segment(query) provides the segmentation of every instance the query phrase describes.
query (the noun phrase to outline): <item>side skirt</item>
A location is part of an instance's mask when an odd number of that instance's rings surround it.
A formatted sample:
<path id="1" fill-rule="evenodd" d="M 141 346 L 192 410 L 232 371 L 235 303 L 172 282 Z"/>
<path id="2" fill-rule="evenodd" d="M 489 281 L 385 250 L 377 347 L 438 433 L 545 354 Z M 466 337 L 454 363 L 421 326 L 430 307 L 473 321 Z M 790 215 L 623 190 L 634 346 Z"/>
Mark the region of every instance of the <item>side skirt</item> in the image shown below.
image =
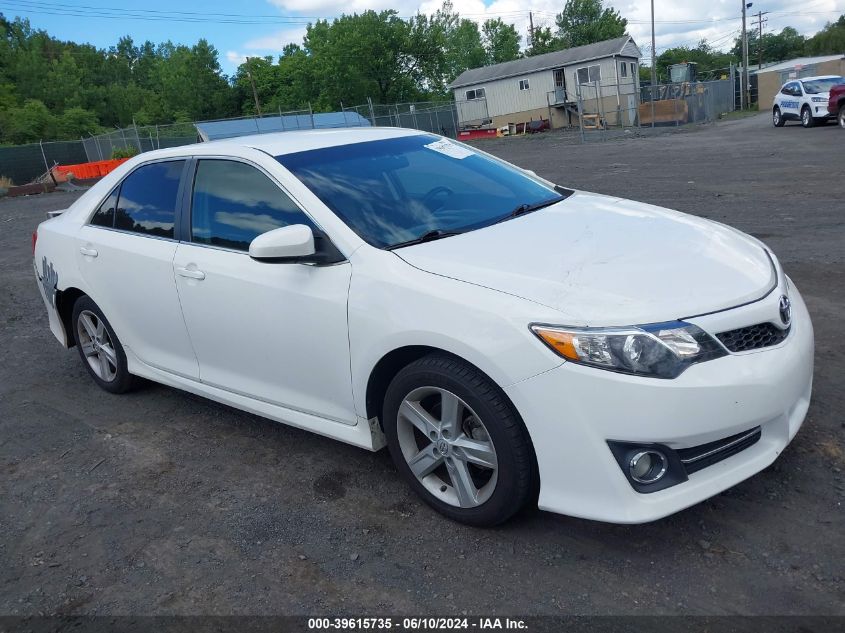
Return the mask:
<path id="1" fill-rule="evenodd" d="M 139 360 L 130 349 L 125 348 L 130 373 L 149 380 L 191 393 L 248 412 L 285 424 L 373 451 L 381 450 L 387 443 L 376 419 L 367 420 L 359 416 L 355 425 L 348 425 L 325 418 L 257 400 L 167 372 L 148 365 Z"/>

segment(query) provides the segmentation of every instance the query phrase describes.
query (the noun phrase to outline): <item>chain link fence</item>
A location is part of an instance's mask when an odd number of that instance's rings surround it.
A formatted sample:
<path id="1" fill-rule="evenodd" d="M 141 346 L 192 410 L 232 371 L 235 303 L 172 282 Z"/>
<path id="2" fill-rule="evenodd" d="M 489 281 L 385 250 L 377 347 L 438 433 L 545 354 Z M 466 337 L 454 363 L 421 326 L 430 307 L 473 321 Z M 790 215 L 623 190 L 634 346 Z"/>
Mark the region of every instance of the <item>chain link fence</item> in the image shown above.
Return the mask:
<path id="1" fill-rule="evenodd" d="M 366 104 L 350 107 L 343 107 L 344 112 L 354 112 L 374 126 L 402 127 L 420 130 L 455 138 L 459 128 L 459 119 L 454 102 L 445 102 L 433 101 L 390 104 L 375 104 L 370 101 Z"/>
<path id="2" fill-rule="evenodd" d="M 593 82 L 577 86 L 575 98 L 581 137 L 584 142 L 613 137 L 613 131 L 637 129 L 641 131 L 648 129 L 685 126 L 692 124 L 712 122 L 736 109 L 733 81 L 728 79 L 705 82 L 670 83 L 637 88 L 631 83 Z"/>
<path id="3" fill-rule="evenodd" d="M 132 150 L 141 153 L 157 149 L 179 146 L 198 142 L 198 135 L 193 123 L 177 123 L 168 125 L 134 126 L 83 139 L 82 141 L 88 162 L 106 160 L 110 159 L 115 151 Z"/>
<path id="4" fill-rule="evenodd" d="M 87 161 L 85 150 L 80 141 L 60 141 L 54 142 L 35 143 L 15 146 L 0 146 L 0 177 L 9 178 L 16 185 L 26 184 L 46 175 L 51 168 L 58 164 L 73 164 Z"/>

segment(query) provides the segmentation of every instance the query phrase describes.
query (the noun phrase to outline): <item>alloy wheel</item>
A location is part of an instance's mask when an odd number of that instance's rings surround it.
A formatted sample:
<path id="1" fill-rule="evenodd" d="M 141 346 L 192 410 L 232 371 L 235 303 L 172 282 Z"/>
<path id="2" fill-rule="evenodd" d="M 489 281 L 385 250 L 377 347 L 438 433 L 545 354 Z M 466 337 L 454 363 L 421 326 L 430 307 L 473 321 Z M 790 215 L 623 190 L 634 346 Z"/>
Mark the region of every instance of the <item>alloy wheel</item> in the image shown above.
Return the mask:
<path id="1" fill-rule="evenodd" d="M 404 458 L 412 473 L 433 496 L 450 505 L 463 508 L 477 507 L 486 502 L 494 492 L 497 483 L 498 463 L 495 448 L 486 427 L 470 406 L 454 393 L 441 388 L 428 386 L 415 389 L 404 398 L 398 411 L 397 438 Z"/>
<path id="2" fill-rule="evenodd" d="M 85 358 L 94 373 L 105 382 L 112 382 L 117 376 L 117 355 L 109 333 L 103 321 L 95 313 L 84 309 L 79 315 L 77 321 L 78 340 Z"/>

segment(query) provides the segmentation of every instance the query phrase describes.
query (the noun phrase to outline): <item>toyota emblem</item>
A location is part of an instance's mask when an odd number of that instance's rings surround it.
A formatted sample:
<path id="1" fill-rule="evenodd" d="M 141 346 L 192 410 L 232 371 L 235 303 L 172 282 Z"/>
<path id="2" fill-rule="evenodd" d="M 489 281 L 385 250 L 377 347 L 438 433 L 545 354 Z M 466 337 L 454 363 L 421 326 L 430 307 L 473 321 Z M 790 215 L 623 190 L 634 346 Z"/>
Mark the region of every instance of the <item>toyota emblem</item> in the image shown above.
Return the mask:
<path id="1" fill-rule="evenodd" d="M 785 295 L 781 295 L 779 302 L 779 312 L 780 318 L 784 326 L 789 326 L 791 322 L 791 300 Z"/>

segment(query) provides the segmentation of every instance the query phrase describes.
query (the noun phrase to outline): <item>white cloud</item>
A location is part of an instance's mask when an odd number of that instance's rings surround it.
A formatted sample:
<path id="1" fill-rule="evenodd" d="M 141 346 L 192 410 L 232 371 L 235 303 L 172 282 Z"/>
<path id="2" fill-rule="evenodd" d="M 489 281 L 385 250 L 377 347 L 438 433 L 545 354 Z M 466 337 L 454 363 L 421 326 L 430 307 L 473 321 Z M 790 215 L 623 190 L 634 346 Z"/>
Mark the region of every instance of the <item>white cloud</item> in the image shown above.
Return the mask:
<path id="1" fill-rule="evenodd" d="M 284 29 L 271 34 L 247 41 L 243 46 L 246 50 L 271 53 L 280 53 L 286 44 L 293 43 L 301 45 L 306 32 L 306 25 Z"/>
<path id="2" fill-rule="evenodd" d="M 226 51 L 226 58 L 230 63 L 234 65 L 238 65 L 242 63 L 246 60 L 246 56 L 236 51 Z"/>

